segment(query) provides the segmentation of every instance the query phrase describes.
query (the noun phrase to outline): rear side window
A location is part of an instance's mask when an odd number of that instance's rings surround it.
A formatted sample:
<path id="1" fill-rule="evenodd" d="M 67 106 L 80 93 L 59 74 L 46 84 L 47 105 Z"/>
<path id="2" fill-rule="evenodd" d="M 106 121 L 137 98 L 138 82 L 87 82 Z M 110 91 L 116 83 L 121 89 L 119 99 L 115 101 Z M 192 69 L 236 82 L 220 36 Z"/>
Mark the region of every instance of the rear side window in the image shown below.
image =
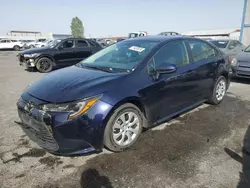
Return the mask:
<path id="1" fill-rule="evenodd" d="M 88 47 L 88 43 L 84 40 L 77 40 L 76 47 Z"/>
<path id="2" fill-rule="evenodd" d="M 188 40 L 187 43 L 189 46 L 191 50 L 191 52 L 194 62 L 196 62 L 204 60 L 215 57 L 217 56 L 217 52 L 213 47 L 202 41 L 194 40 Z"/>
<path id="3" fill-rule="evenodd" d="M 6 43 L 6 40 L 1 40 L 0 43 Z"/>

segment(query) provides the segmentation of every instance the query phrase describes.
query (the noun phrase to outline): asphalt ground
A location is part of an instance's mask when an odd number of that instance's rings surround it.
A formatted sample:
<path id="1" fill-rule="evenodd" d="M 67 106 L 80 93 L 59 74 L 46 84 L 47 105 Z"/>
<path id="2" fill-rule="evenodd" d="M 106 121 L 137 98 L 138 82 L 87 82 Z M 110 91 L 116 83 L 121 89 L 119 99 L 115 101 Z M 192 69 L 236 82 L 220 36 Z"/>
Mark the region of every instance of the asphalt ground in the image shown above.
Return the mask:
<path id="1" fill-rule="evenodd" d="M 250 188 L 250 115 L 250 80 L 236 80 L 232 83 L 224 101 L 218 106 L 203 105 L 185 114 L 155 128 L 145 131 L 131 149 L 120 153 L 113 153 L 106 150 L 99 154 L 76 157 L 60 157 L 49 154 L 40 148 L 28 138 L 14 121 L 18 121 L 16 103 L 20 95 L 28 84 L 44 76 L 45 75 L 37 72 L 27 72 L 19 64 L 16 57 L 16 52 L 0 51 L 0 58 L 0 182 L 0 188 L 7 188 L 98 188 L 143 187 L 163 188 Z"/>

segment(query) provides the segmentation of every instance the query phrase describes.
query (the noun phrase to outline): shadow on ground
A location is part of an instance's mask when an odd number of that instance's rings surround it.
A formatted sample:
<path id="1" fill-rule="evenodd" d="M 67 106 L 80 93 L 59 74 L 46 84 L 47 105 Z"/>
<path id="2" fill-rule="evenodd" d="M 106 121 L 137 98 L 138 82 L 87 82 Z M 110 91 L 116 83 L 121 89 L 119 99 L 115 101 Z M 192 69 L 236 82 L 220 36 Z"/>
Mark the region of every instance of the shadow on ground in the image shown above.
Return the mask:
<path id="1" fill-rule="evenodd" d="M 242 172 L 239 173 L 239 180 L 240 178 L 237 188 L 250 188 L 250 126 L 249 126 L 244 137 L 242 152 L 243 157 L 242 157 L 235 152 L 228 148 L 225 148 L 225 152 L 234 159 L 239 162 L 242 163 Z"/>
<path id="2" fill-rule="evenodd" d="M 233 78 L 232 81 L 233 82 L 245 84 L 250 84 L 250 79 L 244 78 Z"/>
<path id="3" fill-rule="evenodd" d="M 227 138 L 231 135 L 232 131 L 241 128 L 245 128 L 249 124 L 250 102 L 241 100 L 236 98 L 226 97 L 224 101 L 218 106 L 210 106 L 193 113 L 184 116 L 179 118 L 180 122 L 167 127 L 162 130 L 144 132 L 133 147 L 126 151 L 120 153 L 104 154 L 99 155 L 87 161 L 83 166 L 78 168 L 76 173 L 68 176 L 54 183 L 55 187 L 82 187 L 90 182 L 99 182 L 103 188 L 111 186 L 116 187 L 136 187 L 140 188 L 151 187 L 178 187 L 173 183 L 178 183 L 179 187 L 185 187 L 186 180 L 195 176 L 199 170 L 198 166 L 200 158 L 204 155 L 209 156 L 209 148 L 218 144 L 219 140 Z"/>

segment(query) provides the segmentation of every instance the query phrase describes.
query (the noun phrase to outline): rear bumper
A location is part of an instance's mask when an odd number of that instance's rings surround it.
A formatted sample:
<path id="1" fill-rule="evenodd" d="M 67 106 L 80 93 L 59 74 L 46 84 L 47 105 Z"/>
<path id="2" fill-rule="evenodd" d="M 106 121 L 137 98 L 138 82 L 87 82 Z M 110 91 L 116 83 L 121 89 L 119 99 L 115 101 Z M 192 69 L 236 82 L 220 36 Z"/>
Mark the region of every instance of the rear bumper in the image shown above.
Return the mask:
<path id="1" fill-rule="evenodd" d="M 103 145 L 103 134 L 105 126 L 103 123 L 105 118 L 107 114 L 111 108 L 111 106 L 101 101 L 99 101 L 83 115 L 80 117 L 70 121 L 65 121 L 68 115 L 64 113 L 59 113 L 49 114 L 40 110 L 38 110 L 35 106 L 31 107 L 27 107 L 27 101 L 20 99 L 17 104 L 18 109 L 18 113 L 22 123 L 18 123 L 23 130 L 30 139 L 49 152 L 54 154 L 67 156 L 70 155 L 74 155 L 83 154 L 91 152 L 98 152 L 102 151 Z M 106 106 L 105 110 L 103 110 L 102 106 Z"/>

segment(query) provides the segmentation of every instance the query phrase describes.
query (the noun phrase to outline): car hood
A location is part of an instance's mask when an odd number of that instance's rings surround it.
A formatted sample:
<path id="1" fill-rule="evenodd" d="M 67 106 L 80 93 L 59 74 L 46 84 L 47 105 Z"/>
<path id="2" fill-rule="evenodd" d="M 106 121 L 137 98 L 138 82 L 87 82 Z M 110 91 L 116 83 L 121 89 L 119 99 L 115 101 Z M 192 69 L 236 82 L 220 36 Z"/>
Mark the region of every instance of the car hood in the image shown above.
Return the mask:
<path id="1" fill-rule="evenodd" d="M 250 53 L 248 52 L 242 52 L 238 54 L 237 60 L 240 62 L 249 62 L 250 64 Z"/>
<path id="2" fill-rule="evenodd" d="M 120 74 L 104 72 L 101 71 L 88 69 L 84 68 L 80 68 L 76 66 L 72 66 L 67 68 L 61 69 L 48 74 L 41 79 L 37 81 L 30 85 L 27 91 L 32 96 L 45 101 L 53 103 L 60 103 L 73 101 L 93 96 L 101 94 L 111 89 L 115 88 L 116 84 L 118 84 L 117 80 L 125 74 Z"/>
<path id="3" fill-rule="evenodd" d="M 23 54 L 28 54 L 41 53 L 45 52 L 50 51 L 53 49 L 48 47 L 44 47 L 42 48 L 36 48 L 25 50 L 22 52 L 20 53 Z"/>

